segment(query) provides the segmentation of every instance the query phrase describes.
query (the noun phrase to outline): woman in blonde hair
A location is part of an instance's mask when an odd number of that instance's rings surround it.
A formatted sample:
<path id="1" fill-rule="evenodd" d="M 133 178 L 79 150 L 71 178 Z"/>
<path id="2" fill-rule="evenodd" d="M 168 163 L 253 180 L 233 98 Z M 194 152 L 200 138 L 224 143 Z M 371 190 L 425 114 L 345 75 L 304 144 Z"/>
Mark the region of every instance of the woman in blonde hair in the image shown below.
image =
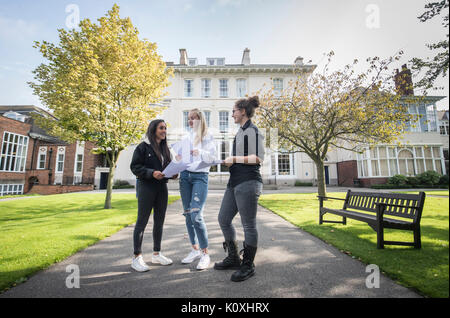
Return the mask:
<path id="1" fill-rule="evenodd" d="M 208 253 L 208 237 L 206 225 L 203 216 L 203 209 L 206 201 L 208 190 L 208 182 L 209 166 L 198 170 L 188 169 L 180 173 L 180 192 L 186 221 L 186 225 L 192 247 L 191 251 L 182 261 L 183 264 L 189 264 L 200 258 L 197 269 L 202 270 L 208 268 L 210 263 L 210 257 Z M 194 109 L 189 112 L 188 120 L 190 131 L 181 144 L 191 144 L 189 151 L 180 149 L 176 158 L 181 159 L 185 161 L 194 162 L 202 160 L 208 162 L 212 162 L 216 156 L 216 147 L 212 135 L 208 134 L 207 125 L 203 114 L 199 109 Z M 182 158 L 182 154 L 189 154 L 190 158 Z"/>

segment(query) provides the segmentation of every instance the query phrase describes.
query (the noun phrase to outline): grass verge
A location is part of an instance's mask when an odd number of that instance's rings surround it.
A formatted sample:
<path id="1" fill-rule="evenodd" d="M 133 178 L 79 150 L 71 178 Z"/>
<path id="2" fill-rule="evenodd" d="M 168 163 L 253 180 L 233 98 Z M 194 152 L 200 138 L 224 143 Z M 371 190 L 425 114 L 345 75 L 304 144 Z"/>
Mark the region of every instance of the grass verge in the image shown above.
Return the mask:
<path id="1" fill-rule="evenodd" d="M 293 224 L 332 245 L 349 255 L 367 264 L 377 264 L 383 273 L 404 286 L 414 289 L 424 296 L 433 297 L 449 297 L 449 198 L 426 197 L 421 223 L 422 241 L 422 249 L 418 250 L 409 247 L 395 246 L 387 246 L 379 251 L 376 247 L 376 233 L 365 223 L 347 219 L 347 225 L 335 224 L 328 224 L 318 225 L 318 215 L 319 203 L 315 194 L 271 194 L 261 196 L 259 202 L 264 207 L 274 212 Z M 385 229 L 385 240 L 394 241 L 413 241 L 413 232 Z M 342 208 L 342 201 L 335 200 L 325 202 L 325 207 L 336 208 Z M 328 193 L 328 196 L 334 197 L 345 198 L 346 193 Z M 327 214 L 324 219 L 341 221 L 340 217 Z"/>

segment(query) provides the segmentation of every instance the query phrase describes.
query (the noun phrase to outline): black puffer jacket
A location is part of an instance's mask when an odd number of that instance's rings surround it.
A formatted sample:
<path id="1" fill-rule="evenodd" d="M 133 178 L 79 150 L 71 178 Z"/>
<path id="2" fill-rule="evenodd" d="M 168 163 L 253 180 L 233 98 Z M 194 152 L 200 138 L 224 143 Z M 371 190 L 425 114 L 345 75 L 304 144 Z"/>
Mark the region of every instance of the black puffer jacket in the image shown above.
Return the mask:
<path id="1" fill-rule="evenodd" d="M 153 171 L 161 171 L 161 173 L 171 160 L 170 158 L 164 158 L 164 166 L 147 140 L 146 140 L 137 146 L 133 154 L 132 160 L 130 166 L 132 172 L 139 180 L 147 182 L 153 184 L 160 184 L 169 182 L 167 178 L 160 180 L 155 179 L 153 176 Z"/>

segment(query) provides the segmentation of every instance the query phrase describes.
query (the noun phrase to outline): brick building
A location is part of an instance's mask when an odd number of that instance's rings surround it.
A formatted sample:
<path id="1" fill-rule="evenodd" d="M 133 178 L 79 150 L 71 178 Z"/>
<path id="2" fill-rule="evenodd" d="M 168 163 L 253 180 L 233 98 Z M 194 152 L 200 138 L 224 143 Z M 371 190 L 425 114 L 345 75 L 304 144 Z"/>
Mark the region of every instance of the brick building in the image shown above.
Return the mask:
<path id="1" fill-rule="evenodd" d="M 51 136 L 35 124 L 31 114 L 37 114 L 48 117 L 53 115 L 38 107 L 34 106 L 0 106 L 0 145 L 1 149 L 0 166 L 0 196 L 12 194 L 34 193 L 49 194 L 88 190 L 94 189 L 95 168 L 102 163 L 102 156 L 92 154 L 91 150 L 94 148 L 94 144 L 81 142 L 70 144 Z"/>

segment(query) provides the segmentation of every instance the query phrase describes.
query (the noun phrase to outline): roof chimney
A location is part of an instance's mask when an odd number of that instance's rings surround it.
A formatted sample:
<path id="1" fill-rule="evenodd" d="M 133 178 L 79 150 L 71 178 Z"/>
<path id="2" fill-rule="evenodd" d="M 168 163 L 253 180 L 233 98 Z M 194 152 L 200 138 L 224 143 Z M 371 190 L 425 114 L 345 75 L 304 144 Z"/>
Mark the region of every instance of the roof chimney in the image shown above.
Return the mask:
<path id="1" fill-rule="evenodd" d="M 294 62 L 295 65 L 302 66 L 303 64 L 303 58 L 299 56 L 299 57 L 296 58 Z"/>
<path id="2" fill-rule="evenodd" d="M 396 73 L 394 76 L 395 88 L 398 94 L 403 95 L 414 95 L 413 85 L 412 78 L 412 74 L 410 69 L 408 69 L 406 64 L 402 65 L 402 70 L 399 72 L 397 68 Z"/>
<path id="3" fill-rule="evenodd" d="M 186 49 L 179 49 L 180 53 L 180 65 L 187 65 L 188 63 L 188 58 Z"/>
<path id="4" fill-rule="evenodd" d="M 250 50 L 247 48 L 246 48 L 243 53 L 242 61 L 241 64 L 246 65 L 250 65 L 250 54 L 249 56 Z"/>

